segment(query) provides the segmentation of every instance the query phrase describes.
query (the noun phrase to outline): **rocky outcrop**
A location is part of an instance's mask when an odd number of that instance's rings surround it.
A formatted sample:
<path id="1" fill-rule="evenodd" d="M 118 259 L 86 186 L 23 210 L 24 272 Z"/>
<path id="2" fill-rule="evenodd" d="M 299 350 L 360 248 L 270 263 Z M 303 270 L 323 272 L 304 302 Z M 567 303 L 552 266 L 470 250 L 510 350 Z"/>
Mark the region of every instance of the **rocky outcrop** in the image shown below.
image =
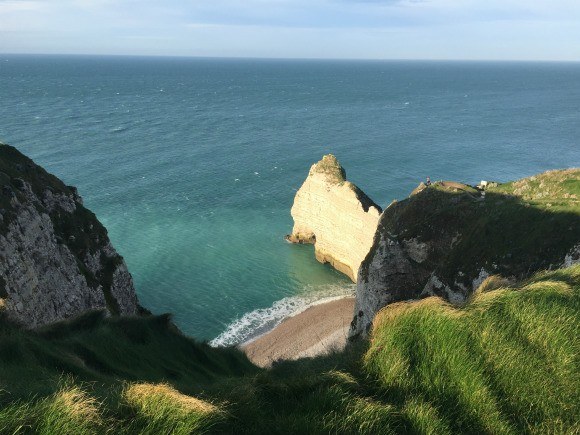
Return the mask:
<path id="1" fill-rule="evenodd" d="M 562 267 L 569 267 L 576 264 L 580 263 L 580 243 L 579 243 L 571 249 L 569 253 L 565 256 L 564 261 L 562 265 Z"/>
<path id="2" fill-rule="evenodd" d="M 490 275 L 498 275 L 512 280 L 524 278 L 536 271 L 574 264 L 580 259 L 580 169 L 552 171 L 529 178 L 501 185 L 491 183 L 479 188 L 452 182 L 441 182 L 415 189 L 409 198 L 390 205 L 381 216 L 372 248 L 361 265 L 357 285 L 355 313 L 351 327 L 351 335 L 367 334 L 377 311 L 393 302 L 437 295 L 459 305 Z"/>
<path id="3" fill-rule="evenodd" d="M 75 188 L 67 186 L 12 147 L 0 143 L 0 309 L 5 310 L 10 317 L 29 327 L 35 327 L 74 316 L 91 309 L 105 309 L 112 314 L 127 315 L 138 314 L 139 307 L 132 279 L 123 260 L 111 245 L 106 230 L 91 212 L 85 208 Z"/>
<path id="4" fill-rule="evenodd" d="M 333 155 L 325 155 L 322 160 L 312 166 L 308 176 L 296 195 L 291 212 L 294 222 L 292 234 L 286 237 L 288 241 L 295 243 L 314 243 L 316 259 L 323 263 L 328 263 L 355 282 L 358 275 L 359 266 L 371 247 L 381 210 L 376 204 L 357 187 L 346 179 L 346 173 Z"/>

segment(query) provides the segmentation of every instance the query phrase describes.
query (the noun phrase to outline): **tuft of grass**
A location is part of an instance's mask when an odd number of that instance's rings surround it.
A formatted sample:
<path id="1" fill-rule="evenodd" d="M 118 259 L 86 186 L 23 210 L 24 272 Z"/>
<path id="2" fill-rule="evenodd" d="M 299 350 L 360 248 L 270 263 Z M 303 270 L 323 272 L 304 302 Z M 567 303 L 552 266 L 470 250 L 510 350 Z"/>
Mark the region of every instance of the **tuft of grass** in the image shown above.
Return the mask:
<path id="1" fill-rule="evenodd" d="M 13 434 L 26 433 L 74 435 L 94 435 L 102 433 L 107 428 L 103 417 L 100 403 L 76 385 L 68 385 L 63 387 L 52 395 L 41 400 L 28 402 L 21 402 L 13 403 L 0 409 L 0 433 L 9 433 Z"/>
<path id="2" fill-rule="evenodd" d="M 473 293 L 475 295 L 496 290 L 503 288 L 507 288 L 513 285 L 514 281 L 499 275 L 492 275 L 485 279 L 480 285 Z"/>
<path id="3" fill-rule="evenodd" d="M 404 404 L 402 410 L 405 417 L 408 421 L 411 432 L 429 435 L 444 435 L 452 433 L 449 423 L 442 416 L 435 406 L 418 398 L 412 398 Z"/>
<path id="4" fill-rule="evenodd" d="M 15 434 L 25 433 L 26 431 L 30 432 L 32 426 L 31 423 L 31 406 L 27 403 L 13 403 L 6 406 L 0 407 L 0 433 Z"/>
<path id="5" fill-rule="evenodd" d="M 156 434 L 160 433 L 185 434 L 208 432 L 213 426 L 225 419 L 225 413 L 216 406 L 208 402 L 180 393 L 170 385 L 165 383 L 157 384 L 141 383 L 127 385 L 122 395 L 124 401 L 134 415 L 131 427 L 127 428 L 128 433 Z"/>
<path id="6" fill-rule="evenodd" d="M 97 434 L 105 426 L 101 413 L 99 402 L 77 386 L 64 387 L 54 395 L 40 402 L 37 410 L 39 417 L 37 422 L 38 428 L 38 432 L 48 434 L 56 433 L 61 434 Z"/>

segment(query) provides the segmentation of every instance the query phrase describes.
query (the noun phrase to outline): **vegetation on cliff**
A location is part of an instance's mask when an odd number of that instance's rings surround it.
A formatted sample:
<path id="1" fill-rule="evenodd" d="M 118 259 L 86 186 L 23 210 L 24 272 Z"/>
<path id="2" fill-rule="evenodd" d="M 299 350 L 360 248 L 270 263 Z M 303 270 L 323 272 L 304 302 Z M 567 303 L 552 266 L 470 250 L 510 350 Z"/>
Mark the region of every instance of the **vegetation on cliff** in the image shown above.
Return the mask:
<path id="1" fill-rule="evenodd" d="M 519 278 L 532 271 L 558 266 L 573 246 L 580 241 L 580 168 L 548 172 L 513 182 L 488 187 L 483 193 L 467 185 L 446 182 L 436 183 L 405 200 L 392 204 L 383 214 L 379 223 L 379 231 L 403 239 L 412 239 L 429 244 L 429 255 L 421 267 L 434 271 L 438 277 L 451 284 L 456 280 L 461 281 L 458 271 L 462 271 L 464 284 L 470 285 L 469 277 L 477 276 L 482 267 L 492 273 Z M 366 275 L 373 251 L 361 266 L 362 272 Z"/>
<path id="2" fill-rule="evenodd" d="M 354 192 L 357 198 L 360 202 L 365 212 L 368 212 L 370 207 L 374 207 L 381 213 L 382 209 L 356 185 L 346 179 L 346 171 L 340 164 L 337 158 L 332 154 L 323 155 L 323 158 L 312 167 L 311 172 L 316 173 L 325 174 L 327 180 L 331 183 L 339 185 L 345 185 Z"/>
<path id="3" fill-rule="evenodd" d="M 58 231 L 59 241 L 67 245 L 80 257 L 84 256 L 88 250 L 94 251 L 107 240 L 107 231 L 91 211 L 83 207 L 76 188 L 66 185 L 58 178 L 39 166 L 12 146 L 0 143 L 0 183 L 2 191 L 0 193 L 0 209 L 2 218 L 0 218 L 0 229 L 1 233 L 5 232 L 9 223 L 14 219 L 16 212 L 12 198 L 19 198 L 23 203 L 27 201 L 23 187 L 23 182 L 27 183 L 36 197 L 43 198 L 48 190 L 53 195 L 62 195 L 74 197 L 77 202 L 76 210 L 70 215 L 57 209 L 50 216 Z M 92 224 L 91 232 L 84 231 L 84 226 Z"/>
<path id="4" fill-rule="evenodd" d="M 503 184 L 492 183 L 482 190 L 456 182 L 439 182 L 416 191 L 407 199 L 392 204 L 382 213 L 371 251 L 361 264 L 357 292 L 356 314 L 352 322 L 353 333 L 364 333 L 370 325 L 377 311 L 387 304 L 436 294 L 456 303 L 463 302 L 484 278 L 492 274 L 515 280 L 523 279 L 540 270 L 560 267 L 570 255 L 577 256 L 580 239 L 580 168 L 548 172 L 514 182 Z"/>
<path id="5" fill-rule="evenodd" d="M 337 184 L 343 184 L 346 180 L 346 173 L 344 169 L 340 164 L 337 158 L 331 154 L 327 154 L 329 155 L 324 155 L 322 159 L 314 165 L 312 167 L 310 172 L 315 173 L 325 174 L 327 181 Z"/>
<path id="6" fill-rule="evenodd" d="M 232 349 L 213 349 L 182 336 L 165 316 L 142 318 L 104 318 L 100 313 L 89 313 L 75 320 L 53 325 L 37 332 L 25 331 L 1 317 L 0 324 L 0 433 L 198 433 L 203 432 L 248 433 L 577 433 L 580 429 L 577 417 L 580 413 L 580 374 L 578 330 L 580 326 L 580 265 L 542 273 L 506 288 L 503 280 L 489 279 L 464 307 L 453 307 L 437 297 L 385 307 L 377 316 L 370 342 L 354 343 L 342 353 L 321 358 L 276 364 L 272 370 L 255 369 L 240 352 Z"/>

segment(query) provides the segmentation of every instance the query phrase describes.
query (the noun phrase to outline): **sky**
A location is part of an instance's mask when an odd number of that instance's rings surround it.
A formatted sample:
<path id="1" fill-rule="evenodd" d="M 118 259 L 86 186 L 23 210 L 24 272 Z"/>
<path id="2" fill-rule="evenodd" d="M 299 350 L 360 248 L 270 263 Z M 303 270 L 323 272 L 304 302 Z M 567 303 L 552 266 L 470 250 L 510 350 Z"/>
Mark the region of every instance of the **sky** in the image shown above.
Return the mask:
<path id="1" fill-rule="evenodd" d="M 0 53 L 98 54 L 287 58 L 520 60 L 565 60 L 580 61 L 580 0 L 0 0 Z"/>

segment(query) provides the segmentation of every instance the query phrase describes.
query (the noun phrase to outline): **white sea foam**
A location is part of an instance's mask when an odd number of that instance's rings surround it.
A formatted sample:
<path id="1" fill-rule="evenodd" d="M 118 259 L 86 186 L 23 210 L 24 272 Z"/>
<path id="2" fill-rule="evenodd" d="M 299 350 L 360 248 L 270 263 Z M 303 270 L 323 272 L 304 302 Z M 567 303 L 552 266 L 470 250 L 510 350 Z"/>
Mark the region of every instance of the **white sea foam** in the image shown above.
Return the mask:
<path id="1" fill-rule="evenodd" d="M 287 297 L 273 303 L 272 307 L 256 309 L 245 314 L 240 318 L 231 323 L 219 336 L 212 340 L 209 344 L 214 347 L 219 347 L 232 346 L 252 341 L 256 339 L 270 331 L 280 324 L 284 319 L 294 316 L 304 311 L 311 306 L 320 304 L 347 297 L 354 296 L 355 289 L 355 285 L 329 285 L 313 291 L 307 292 L 303 295 L 297 296 Z"/>

